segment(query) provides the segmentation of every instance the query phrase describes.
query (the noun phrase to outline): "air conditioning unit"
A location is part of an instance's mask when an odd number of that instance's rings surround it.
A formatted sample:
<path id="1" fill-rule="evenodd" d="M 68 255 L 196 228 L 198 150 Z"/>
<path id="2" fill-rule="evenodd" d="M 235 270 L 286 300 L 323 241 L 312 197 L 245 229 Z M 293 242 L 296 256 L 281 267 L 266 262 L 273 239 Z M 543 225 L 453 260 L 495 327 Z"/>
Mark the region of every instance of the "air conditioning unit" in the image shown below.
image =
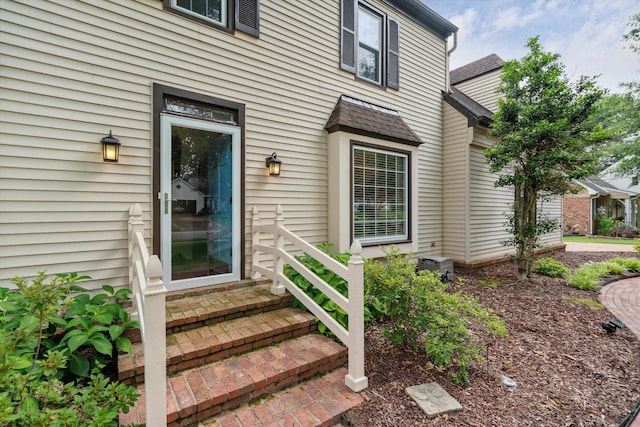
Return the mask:
<path id="1" fill-rule="evenodd" d="M 448 258 L 437 256 L 428 256 L 424 257 L 418 258 L 417 271 L 426 270 L 440 272 L 440 280 L 444 283 L 453 280 L 454 275 L 453 262 L 452 258 Z"/>

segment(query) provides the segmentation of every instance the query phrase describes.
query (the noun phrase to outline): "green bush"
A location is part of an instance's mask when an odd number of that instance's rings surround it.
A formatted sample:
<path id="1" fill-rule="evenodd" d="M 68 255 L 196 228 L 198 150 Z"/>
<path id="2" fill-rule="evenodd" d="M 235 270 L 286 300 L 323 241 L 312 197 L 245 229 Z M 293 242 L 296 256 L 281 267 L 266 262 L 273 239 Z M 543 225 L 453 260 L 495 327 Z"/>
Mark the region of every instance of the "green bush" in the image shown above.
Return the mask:
<path id="1" fill-rule="evenodd" d="M 634 272 L 640 272 L 640 259 L 634 258 L 614 258 L 609 261 L 623 266 L 627 271 Z"/>
<path id="2" fill-rule="evenodd" d="M 466 325 L 469 320 L 486 326 L 490 332 L 500 335 L 506 335 L 506 329 L 503 321 L 490 310 L 481 306 L 476 298 L 457 293 L 446 293 L 446 286 L 439 279 L 437 274 L 429 271 L 416 272 L 414 264 L 406 257 L 401 256 L 395 248 L 386 253 L 386 263 L 375 260 L 368 260 L 365 265 L 365 294 L 375 296 L 383 305 L 388 318 L 388 325 L 384 330 L 384 334 L 392 343 L 415 349 L 422 348 L 431 359 L 433 364 L 443 368 L 452 368 L 452 379 L 460 384 L 469 381 L 468 367 L 473 360 L 479 360 L 482 348 L 476 344 Z"/>
<path id="3" fill-rule="evenodd" d="M 535 261 L 534 265 L 534 269 L 536 273 L 547 276 L 552 277 L 563 277 L 569 273 L 569 269 L 561 262 L 549 257 L 547 258 L 542 258 Z"/>
<path id="4" fill-rule="evenodd" d="M 607 236 L 610 234 L 615 224 L 615 218 L 611 217 L 607 217 L 603 215 L 596 215 L 595 219 L 596 221 L 596 232 L 598 235 Z"/>
<path id="5" fill-rule="evenodd" d="M 113 357 L 114 347 L 127 352 L 132 345 L 122 334 L 127 327 L 136 327 L 137 323 L 129 320 L 119 301 L 128 297 L 129 290 L 114 291 L 110 286 L 103 287 L 106 292 L 92 296 L 73 293 L 86 291 L 74 284 L 87 277 L 74 274 L 57 275 L 48 281 L 43 271 L 30 284 L 19 276 L 14 279 L 16 289 L 0 288 L 0 426 L 116 426 L 119 411 L 127 412 L 137 399 L 135 388 L 126 386 L 106 377 L 101 373 L 107 359 L 101 355 Z"/>
<path id="6" fill-rule="evenodd" d="M 600 278 L 611 275 L 621 275 L 628 271 L 640 271 L 640 260 L 634 259 L 616 258 L 611 260 L 598 263 L 591 263 L 582 265 L 573 271 L 570 275 L 568 283 L 570 286 L 582 289 L 593 289 L 597 287 Z"/>
<path id="7" fill-rule="evenodd" d="M 468 320 L 485 325 L 493 334 L 506 335 L 505 324 L 489 309 L 483 308 L 475 298 L 457 293 L 446 293 L 446 287 L 439 279 L 437 274 L 427 271 L 416 273 L 414 264 L 406 257 L 400 256 L 395 248 L 387 253 L 385 264 L 375 260 L 366 260 L 364 281 L 365 287 L 365 323 L 386 318 L 388 326 L 384 328 L 384 334 L 392 343 L 426 351 L 434 365 L 444 368 L 452 368 L 452 377 L 456 382 L 463 383 L 468 381 L 468 367 L 472 360 L 479 360 L 482 348 L 476 344 L 466 325 Z M 285 275 L 306 293 L 343 326 L 347 329 L 347 314 L 288 264 L 285 268 Z M 348 283 L 306 253 L 296 259 L 343 295 L 348 296 Z M 351 254 L 343 253 L 331 257 L 346 265 Z M 326 253 L 331 246 L 325 244 L 318 247 Z M 319 331 L 330 334 L 326 327 L 320 323 Z M 304 308 L 297 299 L 293 305 Z"/>
<path id="8" fill-rule="evenodd" d="M 284 265 L 284 274 L 295 284 L 309 296 L 344 328 L 348 330 L 348 316 L 346 312 L 314 286 L 301 274 L 289 265 Z M 348 298 L 348 282 L 340 276 L 336 274 L 312 257 L 306 253 L 302 256 L 296 256 L 296 259 L 321 279 L 344 296 Z M 383 308 L 377 299 L 375 298 L 365 298 L 364 317 L 366 323 L 381 317 Z M 342 264 L 346 266 L 351 256 L 348 252 L 338 254 L 333 254 L 329 252 L 332 245 L 328 244 L 322 244 L 317 247 L 331 257 Z M 318 326 L 319 331 L 324 334 L 331 335 L 331 333 L 323 323 L 319 321 Z M 293 305 L 294 308 L 299 308 L 306 311 L 308 309 L 298 300 L 294 298 Z"/>

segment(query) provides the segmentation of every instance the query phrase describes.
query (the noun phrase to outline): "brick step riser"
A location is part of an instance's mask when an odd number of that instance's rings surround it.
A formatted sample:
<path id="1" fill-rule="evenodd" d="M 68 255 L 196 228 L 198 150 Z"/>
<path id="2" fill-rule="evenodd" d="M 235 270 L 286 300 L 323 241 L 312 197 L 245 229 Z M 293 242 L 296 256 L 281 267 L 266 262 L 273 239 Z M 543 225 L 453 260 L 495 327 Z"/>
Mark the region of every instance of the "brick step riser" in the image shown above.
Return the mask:
<path id="1" fill-rule="evenodd" d="M 348 359 L 346 350 L 339 355 L 337 360 L 311 363 L 297 372 L 288 371 L 282 372 L 275 376 L 259 382 L 249 384 L 237 391 L 231 399 L 223 396 L 215 396 L 205 404 L 195 408 L 195 412 L 184 416 L 179 415 L 167 424 L 168 427 L 185 427 L 196 426 L 200 422 L 211 418 L 225 411 L 229 411 L 237 408 L 244 404 L 264 397 L 281 390 L 309 379 L 313 377 L 336 369 L 344 365 Z M 213 403 L 222 400 L 220 403 Z"/>
<path id="2" fill-rule="evenodd" d="M 246 308 L 238 307 L 235 309 L 227 310 L 220 312 L 206 313 L 202 313 L 189 318 L 167 320 L 167 336 L 180 332 L 196 329 L 203 326 L 212 325 L 226 321 L 276 310 L 283 308 L 291 307 L 292 296 L 287 295 L 272 303 L 257 307 L 252 307 Z M 129 329 L 123 334 L 133 343 L 137 343 L 141 342 L 140 329 Z"/>
<path id="3" fill-rule="evenodd" d="M 167 374 L 172 375 L 188 369 L 200 366 L 222 360 L 226 358 L 239 355 L 283 341 L 287 339 L 299 337 L 309 333 L 313 333 L 317 331 L 317 324 L 315 320 L 310 320 L 293 326 L 293 328 L 284 328 L 272 331 L 268 334 L 262 333 L 262 334 L 246 337 L 222 344 L 217 344 L 206 349 L 195 349 L 191 352 L 172 356 L 170 354 L 167 362 Z M 144 382 L 144 365 L 135 367 L 131 370 L 119 373 L 119 380 L 124 383 L 130 385 L 140 384 Z"/>

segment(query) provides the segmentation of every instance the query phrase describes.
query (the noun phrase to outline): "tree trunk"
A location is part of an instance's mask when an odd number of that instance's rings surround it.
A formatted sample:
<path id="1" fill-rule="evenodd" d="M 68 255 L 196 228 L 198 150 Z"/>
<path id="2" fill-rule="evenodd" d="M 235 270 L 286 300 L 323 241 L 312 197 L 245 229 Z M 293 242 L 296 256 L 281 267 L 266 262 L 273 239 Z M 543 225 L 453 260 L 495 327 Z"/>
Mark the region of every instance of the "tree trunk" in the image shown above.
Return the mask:
<path id="1" fill-rule="evenodd" d="M 533 258 L 536 241 L 537 215 L 537 191 L 526 184 L 524 185 L 516 185 L 515 191 L 514 220 L 514 234 L 516 238 L 517 249 L 516 258 L 519 274 L 530 278 L 534 262 Z"/>

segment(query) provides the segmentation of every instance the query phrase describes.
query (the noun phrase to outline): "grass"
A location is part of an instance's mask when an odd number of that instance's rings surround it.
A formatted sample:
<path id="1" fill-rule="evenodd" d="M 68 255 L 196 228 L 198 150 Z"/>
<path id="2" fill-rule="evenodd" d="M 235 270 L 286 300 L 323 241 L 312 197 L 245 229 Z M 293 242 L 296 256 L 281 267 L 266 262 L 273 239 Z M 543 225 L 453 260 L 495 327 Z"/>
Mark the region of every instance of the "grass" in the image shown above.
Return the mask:
<path id="1" fill-rule="evenodd" d="M 476 279 L 475 282 L 478 285 L 495 289 L 499 286 L 503 285 L 504 283 L 503 281 L 499 279 L 489 278 L 485 278 L 483 279 Z"/>
<path id="2" fill-rule="evenodd" d="M 591 307 L 599 309 L 603 309 L 605 307 L 601 303 L 592 299 L 585 298 L 569 297 L 564 297 L 564 299 L 568 301 L 587 305 Z"/>
<path id="3" fill-rule="evenodd" d="M 563 239 L 564 242 L 592 243 L 617 244 L 624 244 L 635 245 L 640 242 L 636 239 L 620 239 L 600 237 L 573 236 L 564 236 Z"/>

